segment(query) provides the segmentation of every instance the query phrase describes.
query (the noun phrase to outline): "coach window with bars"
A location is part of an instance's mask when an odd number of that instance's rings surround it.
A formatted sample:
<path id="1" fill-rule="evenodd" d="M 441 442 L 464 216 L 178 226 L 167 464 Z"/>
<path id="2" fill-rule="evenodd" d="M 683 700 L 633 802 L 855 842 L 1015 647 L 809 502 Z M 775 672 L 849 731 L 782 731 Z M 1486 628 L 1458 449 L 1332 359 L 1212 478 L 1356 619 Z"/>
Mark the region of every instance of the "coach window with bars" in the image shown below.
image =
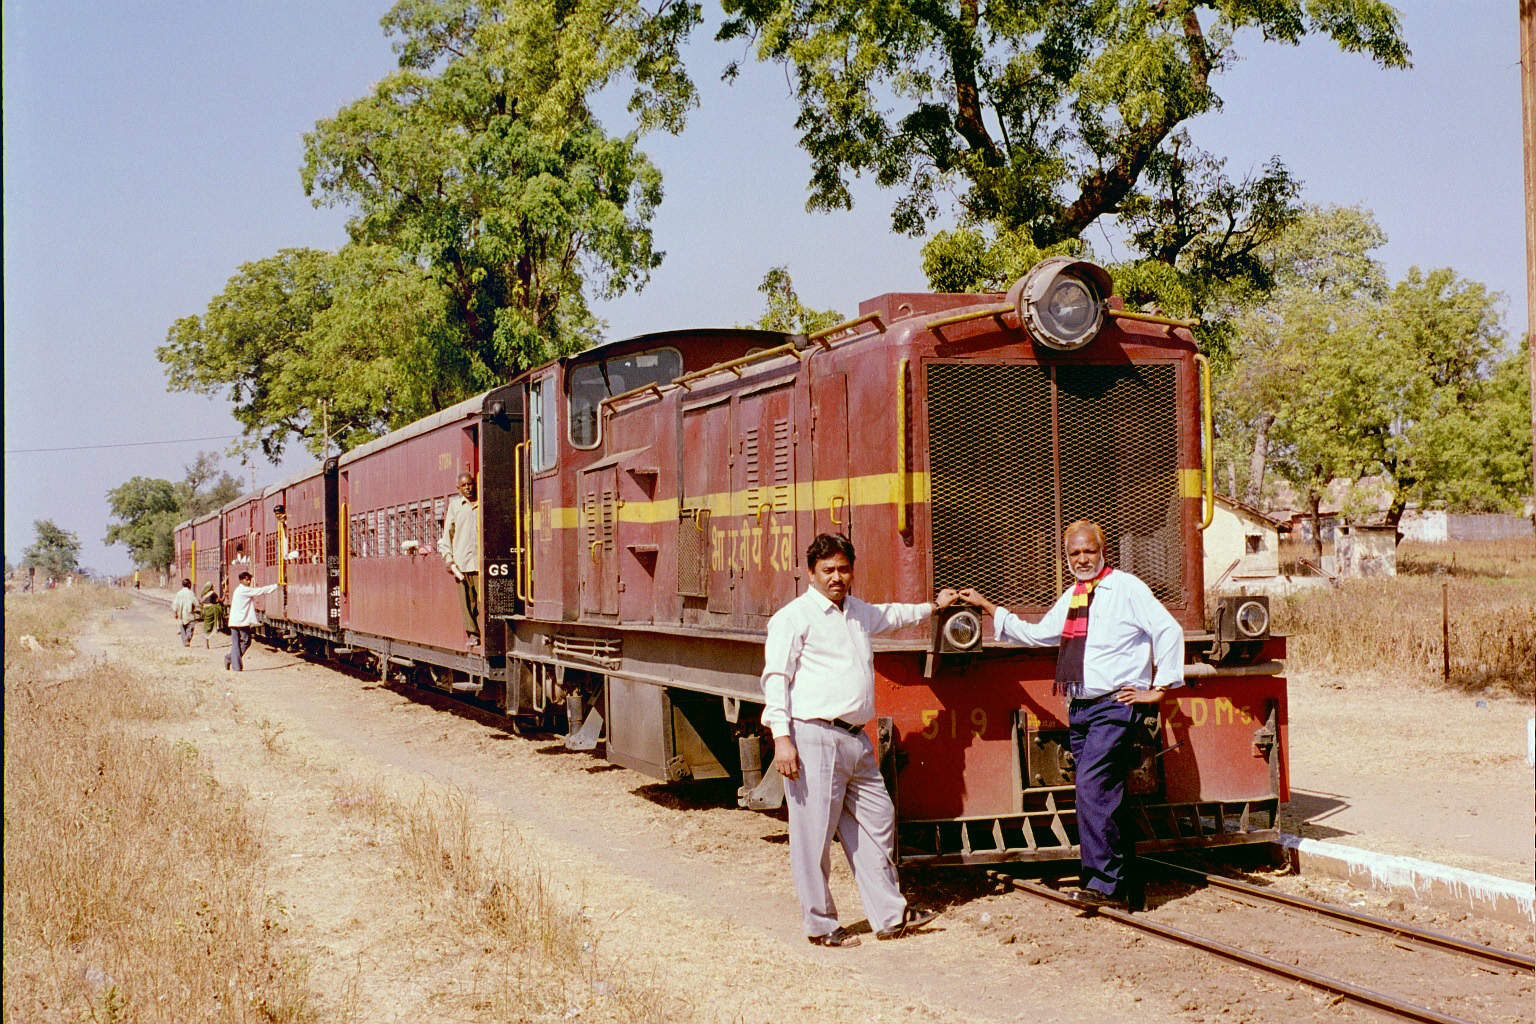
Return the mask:
<path id="1" fill-rule="evenodd" d="M 1079 519 L 1096 519 L 1106 530 L 1106 563 L 1141 577 L 1164 603 L 1180 604 L 1183 550 L 1179 472 L 1176 365 L 1169 363 L 1121 365 L 930 363 L 927 368 L 934 587 L 973 586 L 1006 607 L 1042 609 L 1051 605 L 1067 583 L 1059 535 L 1066 524 Z"/>

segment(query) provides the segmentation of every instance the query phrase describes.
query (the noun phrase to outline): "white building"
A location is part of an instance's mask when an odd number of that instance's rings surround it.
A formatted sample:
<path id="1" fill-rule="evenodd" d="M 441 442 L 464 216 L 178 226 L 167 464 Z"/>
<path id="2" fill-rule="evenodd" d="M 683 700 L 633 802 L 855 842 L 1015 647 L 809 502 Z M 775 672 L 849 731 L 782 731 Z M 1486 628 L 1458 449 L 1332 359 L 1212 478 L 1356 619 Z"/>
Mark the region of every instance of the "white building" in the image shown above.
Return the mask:
<path id="1" fill-rule="evenodd" d="M 1203 532 L 1205 589 L 1210 590 L 1229 587 L 1235 590 L 1248 580 L 1271 579 L 1279 575 L 1279 521 L 1251 506 L 1225 495 L 1217 494 L 1212 524 Z"/>

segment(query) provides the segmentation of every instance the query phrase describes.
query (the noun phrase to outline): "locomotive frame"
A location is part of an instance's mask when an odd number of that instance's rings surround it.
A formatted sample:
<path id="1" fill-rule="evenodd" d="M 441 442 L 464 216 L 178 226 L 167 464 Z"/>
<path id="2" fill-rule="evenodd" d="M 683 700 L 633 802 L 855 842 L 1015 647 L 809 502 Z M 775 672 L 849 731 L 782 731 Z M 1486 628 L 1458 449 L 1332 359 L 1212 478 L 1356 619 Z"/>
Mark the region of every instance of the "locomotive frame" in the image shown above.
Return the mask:
<path id="1" fill-rule="evenodd" d="M 1022 614 L 1042 614 L 1065 585 L 1058 537 L 1065 522 L 1088 517 L 1105 525 L 1108 562 L 1142 577 L 1186 629 L 1186 688 L 1169 698 L 1133 783 L 1145 850 L 1275 841 L 1278 804 L 1287 798 L 1284 640 L 1273 636 L 1222 646 L 1206 631 L 1199 534 L 1210 494 L 1207 378 L 1187 324 L 1124 311 L 1096 267 L 1052 268 L 1104 286 L 1095 336 L 1067 351 L 1040 340 L 1025 278 L 1009 295 L 887 294 L 861 304 L 857 319 L 810 336 L 737 329 L 666 332 L 618 341 L 525 371 L 509 382 L 177 529 L 178 562 L 203 585 L 211 543 L 228 575 L 252 551 L 256 581 L 289 583 L 264 603 L 267 635 L 490 702 L 518 721 L 567 732 L 566 744 L 662 780 L 739 778 L 742 806 L 772 810 L 783 801 L 761 726 L 761 644 L 769 616 L 805 587 L 804 547 L 817 532 L 846 532 L 859 550 L 857 592 L 868 601 L 922 600 L 942 586 L 973 585 Z M 1063 699 L 1051 695 L 1055 652 L 991 644 L 957 653 L 920 625 L 877 642 L 875 742 L 897 805 L 899 854 L 907 862 L 980 863 L 1077 857 Z M 483 648 L 465 644 L 454 580 L 435 553 L 447 498 L 466 469 L 479 481 Z"/>

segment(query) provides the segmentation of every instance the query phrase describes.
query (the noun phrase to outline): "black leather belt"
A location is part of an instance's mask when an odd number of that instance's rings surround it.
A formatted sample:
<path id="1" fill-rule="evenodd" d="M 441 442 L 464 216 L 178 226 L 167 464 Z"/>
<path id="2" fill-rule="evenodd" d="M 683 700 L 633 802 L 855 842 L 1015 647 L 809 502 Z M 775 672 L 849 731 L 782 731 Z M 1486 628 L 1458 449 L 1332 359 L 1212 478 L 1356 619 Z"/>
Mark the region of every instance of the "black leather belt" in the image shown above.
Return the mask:
<path id="1" fill-rule="evenodd" d="M 864 732 L 864 725 L 855 725 L 839 718 L 829 720 L 823 719 L 819 720 L 854 735 Z"/>
<path id="2" fill-rule="evenodd" d="M 1079 708 L 1092 706 L 1114 698 L 1119 691 L 1115 690 L 1104 694 L 1089 698 L 1072 698 L 1071 705 Z"/>

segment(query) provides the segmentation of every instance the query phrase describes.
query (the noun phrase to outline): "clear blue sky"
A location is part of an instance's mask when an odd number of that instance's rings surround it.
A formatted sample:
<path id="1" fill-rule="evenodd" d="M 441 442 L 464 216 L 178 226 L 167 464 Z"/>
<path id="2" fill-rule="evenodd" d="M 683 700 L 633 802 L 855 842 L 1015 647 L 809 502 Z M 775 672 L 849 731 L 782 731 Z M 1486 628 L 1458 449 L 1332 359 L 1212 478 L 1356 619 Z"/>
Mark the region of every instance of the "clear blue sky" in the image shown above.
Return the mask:
<path id="1" fill-rule="evenodd" d="M 291 246 L 338 247 L 345 212 L 311 208 L 298 183 L 303 131 L 362 94 L 393 65 L 379 22 L 387 0 L 226 0 L 222 2 L 11 0 L 3 8 L 5 323 L 5 552 L 14 563 L 33 539 L 32 520 L 49 517 L 81 537 L 84 564 L 112 573 L 129 568 L 125 549 L 105 546 L 106 490 L 137 474 L 178 480 L 199 449 L 221 449 L 224 441 L 47 452 L 25 450 L 234 435 L 239 431 L 222 401 L 169 392 L 154 353 L 174 319 L 202 311 L 240 264 Z M 1394 278 L 1411 266 L 1448 266 L 1505 294 L 1511 333 L 1526 327 L 1517 6 L 1514 0 L 1400 3 L 1416 66 L 1409 72 L 1386 71 L 1321 42 L 1288 49 L 1245 38 L 1246 59 L 1217 83 L 1226 109 L 1192 125 L 1197 143 L 1229 158 L 1228 170 L 1238 176 L 1278 153 L 1304 183 L 1307 201 L 1370 207 L 1390 238 L 1383 255 Z M 756 284 L 770 265 L 787 262 L 804 300 L 851 312 L 865 296 L 923 287 L 917 241 L 888 234 L 889 198 L 865 187 L 852 214 L 805 213 L 806 161 L 795 145 L 792 104 L 782 70 L 750 65 L 735 87 L 719 85 L 716 71 L 740 51 L 708 43 L 703 32 L 690 57 L 704 100 L 681 138 L 651 137 L 646 147 L 665 174 L 666 196 L 654 228 L 667 259 L 644 292 L 599 306 L 613 338 L 671 327 L 730 325 L 761 314 Z M 307 463 L 296 457 L 283 469 L 257 463 L 253 479 L 264 485 Z M 253 472 L 230 461 L 227 467 L 249 482 Z"/>

